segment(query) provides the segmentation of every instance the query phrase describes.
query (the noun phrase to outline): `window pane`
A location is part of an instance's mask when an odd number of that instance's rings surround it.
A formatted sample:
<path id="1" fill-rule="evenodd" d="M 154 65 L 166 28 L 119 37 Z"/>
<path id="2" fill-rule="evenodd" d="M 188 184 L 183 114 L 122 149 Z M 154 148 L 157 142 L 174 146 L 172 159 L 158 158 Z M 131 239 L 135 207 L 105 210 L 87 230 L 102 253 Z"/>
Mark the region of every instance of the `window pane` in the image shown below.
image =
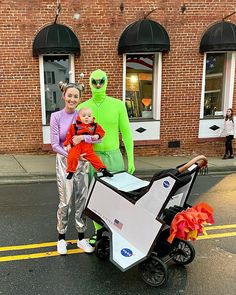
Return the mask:
<path id="1" fill-rule="evenodd" d="M 211 117 L 223 114 L 223 104 L 224 104 L 223 100 L 224 78 L 225 69 L 226 53 L 208 53 L 206 59 L 206 76 L 205 85 L 204 108 L 204 117 Z"/>
<path id="2" fill-rule="evenodd" d="M 44 76 L 45 94 L 46 124 L 50 124 L 50 116 L 52 112 L 60 110 L 64 107 L 64 102 L 61 98 L 61 92 L 58 86 L 58 82 L 61 81 L 69 82 L 69 56 L 44 56 Z"/>
<path id="3" fill-rule="evenodd" d="M 153 100 L 153 79 L 154 57 L 153 53 L 148 55 L 127 55 L 126 58 L 126 99 L 125 97 L 127 111 L 130 118 L 152 118 Z"/>

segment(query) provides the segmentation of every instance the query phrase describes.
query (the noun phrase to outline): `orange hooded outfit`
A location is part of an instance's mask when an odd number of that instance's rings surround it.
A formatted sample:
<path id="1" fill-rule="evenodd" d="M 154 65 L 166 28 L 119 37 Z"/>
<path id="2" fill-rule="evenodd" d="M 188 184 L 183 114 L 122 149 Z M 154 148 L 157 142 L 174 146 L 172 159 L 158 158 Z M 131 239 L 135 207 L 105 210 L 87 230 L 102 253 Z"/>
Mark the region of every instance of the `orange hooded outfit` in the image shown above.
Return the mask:
<path id="1" fill-rule="evenodd" d="M 88 124 L 82 123 L 79 116 L 78 116 L 75 124 L 71 124 L 71 125 L 67 133 L 65 143 L 64 141 L 64 146 L 71 145 L 71 148 L 68 153 L 67 163 L 68 165 L 67 172 L 75 172 L 78 164 L 79 158 L 81 154 L 86 153 L 84 157 L 90 162 L 97 171 L 101 168 L 107 168 L 102 162 L 99 157 L 95 154 L 92 143 L 85 142 L 83 141 L 78 144 L 74 146 L 72 139 L 74 135 L 99 135 L 100 140 L 105 134 L 105 132 L 100 125 L 94 122 L 95 118 L 94 118 L 92 123 Z"/>

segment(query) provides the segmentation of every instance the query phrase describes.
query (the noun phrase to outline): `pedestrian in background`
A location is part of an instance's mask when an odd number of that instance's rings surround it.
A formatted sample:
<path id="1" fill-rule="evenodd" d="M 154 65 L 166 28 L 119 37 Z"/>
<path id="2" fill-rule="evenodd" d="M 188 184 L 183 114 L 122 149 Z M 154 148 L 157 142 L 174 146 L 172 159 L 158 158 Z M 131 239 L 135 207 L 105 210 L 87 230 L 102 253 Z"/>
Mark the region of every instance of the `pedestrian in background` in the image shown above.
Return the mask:
<path id="1" fill-rule="evenodd" d="M 82 88 L 80 84 L 69 83 L 69 84 L 61 82 L 59 84 L 65 104 L 65 108 L 57 112 L 52 113 L 50 121 L 50 132 L 52 149 L 57 153 L 56 158 L 56 173 L 59 196 L 59 204 L 57 214 L 57 228 L 59 235 L 57 245 L 57 250 L 59 254 L 64 255 L 67 253 L 67 244 L 65 238 L 68 225 L 69 217 L 71 210 L 72 196 L 74 192 L 75 199 L 75 226 L 78 233 L 78 237 L 77 246 L 85 251 L 85 252 L 90 253 L 94 251 L 94 249 L 84 237 L 84 232 L 86 231 L 87 227 L 86 219 L 83 213 L 88 191 L 88 184 L 87 163 L 83 157 L 86 154 L 81 154 L 80 160 L 72 179 L 68 180 L 66 171 L 67 167 L 67 159 L 68 153 L 64 147 L 64 142 L 66 138 L 66 135 L 71 124 L 75 123 L 78 116 L 77 106 L 80 101 Z M 74 145 L 79 144 L 82 140 L 81 136 L 75 135 L 72 140 Z"/>
<path id="2" fill-rule="evenodd" d="M 233 110 L 232 108 L 228 108 L 226 114 L 224 122 L 223 130 L 222 130 L 220 135 L 223 136 L 225 136 L 225 153 L 222 159 L 232 159 L 234 158 L 233 151 L 232 142 L 234 138 L 235 130 L 234 120 L 233 116 Z"/>

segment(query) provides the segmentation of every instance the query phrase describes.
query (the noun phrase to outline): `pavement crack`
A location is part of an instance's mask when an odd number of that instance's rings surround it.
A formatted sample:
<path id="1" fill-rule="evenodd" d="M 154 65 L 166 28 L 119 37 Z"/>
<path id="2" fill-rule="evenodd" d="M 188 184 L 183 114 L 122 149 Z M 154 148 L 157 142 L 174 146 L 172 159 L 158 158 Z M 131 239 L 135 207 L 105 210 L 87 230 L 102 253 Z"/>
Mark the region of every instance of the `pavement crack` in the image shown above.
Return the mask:
<path id="1" fill-rule="evenodd" d="M 15 156 L 16 155 L 12 155 L 14 159 L 25 172 L 28 173 L 28 172 L 21 164 L 17 159 Z"/>

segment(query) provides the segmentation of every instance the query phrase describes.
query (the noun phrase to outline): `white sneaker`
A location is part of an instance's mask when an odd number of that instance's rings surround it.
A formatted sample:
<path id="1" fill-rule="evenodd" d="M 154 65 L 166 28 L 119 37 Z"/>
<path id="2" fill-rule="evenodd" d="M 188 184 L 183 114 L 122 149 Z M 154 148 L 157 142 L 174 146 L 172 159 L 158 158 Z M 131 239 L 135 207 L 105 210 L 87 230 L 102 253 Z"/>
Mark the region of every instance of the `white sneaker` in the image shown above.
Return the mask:
<path id="1" fill-rule="evenodd" d="M 64 255 L 67 254 L 67 244 L 65 240 L 63 239 L 59 240 L 58 239 L 57 246 L 57 251 L 60 255 Z"/>
<path id="2" fill-rule="evenodd" d="M 79 248 L 83 250 L 85 251 L 83 252 L 90 253 L 94 252 L 95 248 L 90 245 L 87 239 L 81 239 L 83 240 L 78 240 L 77 243 L 78 248 Z"/>

